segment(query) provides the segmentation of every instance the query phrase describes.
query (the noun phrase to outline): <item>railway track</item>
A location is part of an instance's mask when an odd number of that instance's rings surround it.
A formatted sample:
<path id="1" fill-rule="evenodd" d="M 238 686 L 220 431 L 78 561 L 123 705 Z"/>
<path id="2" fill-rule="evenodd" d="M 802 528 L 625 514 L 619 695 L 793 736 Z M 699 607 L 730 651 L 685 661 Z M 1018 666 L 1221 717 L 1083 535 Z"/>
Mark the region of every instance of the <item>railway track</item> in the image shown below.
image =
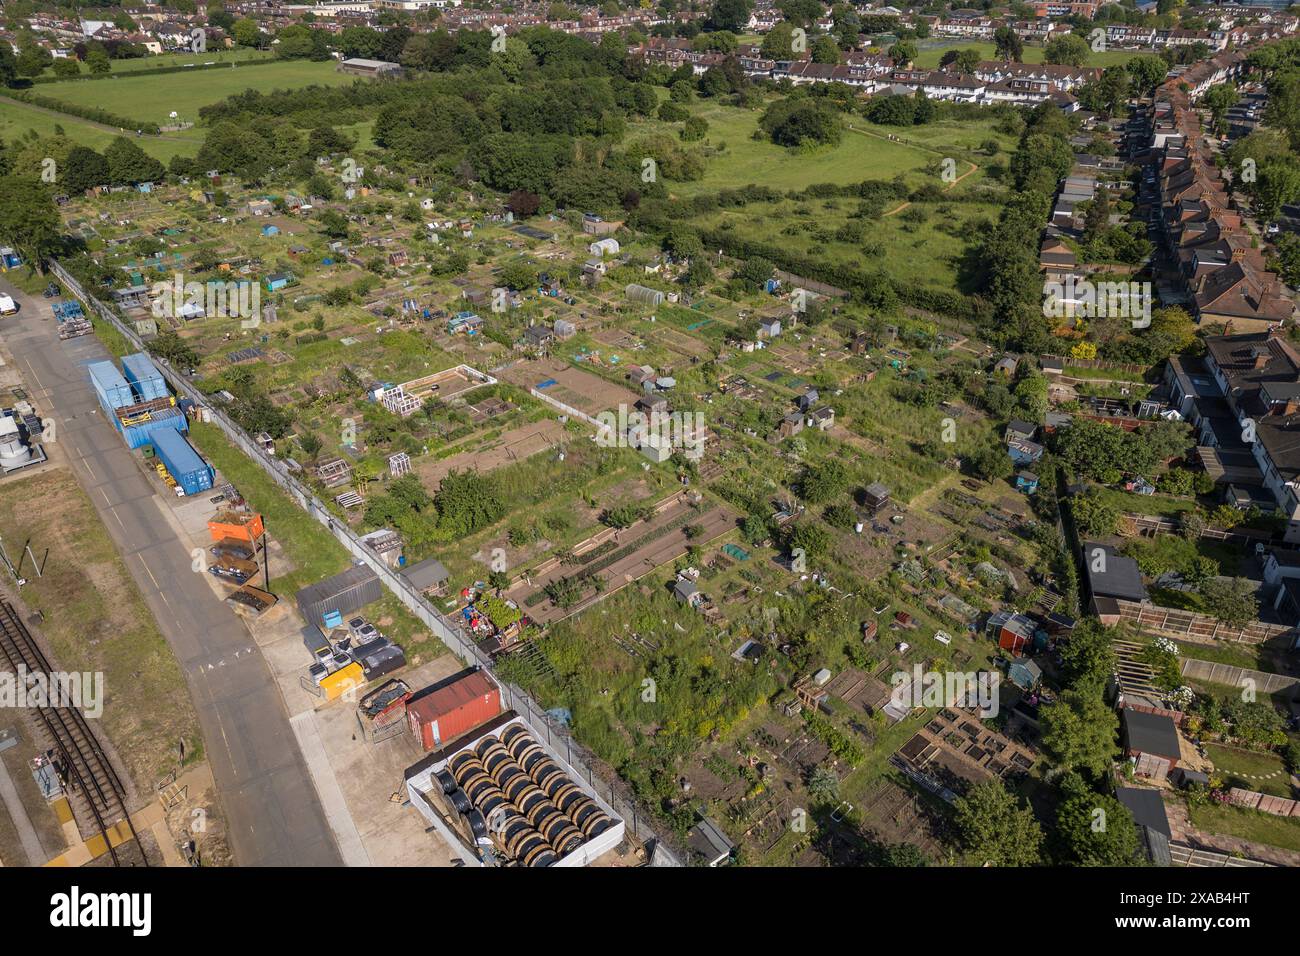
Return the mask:
<path id="1" fill-rule="evenodd" d="M 114 866 L 148 865 L 147 856 L 127 812 L 125 787 L 97 739 L 85 715 L 76 707 L 35 706 L 30 708 L 47 738 L 47 747 L 58 759 L 65 788 L 78 825 L 102 836 Z M 0 665 L 6 664 L 17 675 L 21 666 L 29 673 L 51 674 L 53 668 L 13 607 L 6 601 L 0 600 Z M 109 831 L 124 821 L 131 839 L 114 846 Z"/>

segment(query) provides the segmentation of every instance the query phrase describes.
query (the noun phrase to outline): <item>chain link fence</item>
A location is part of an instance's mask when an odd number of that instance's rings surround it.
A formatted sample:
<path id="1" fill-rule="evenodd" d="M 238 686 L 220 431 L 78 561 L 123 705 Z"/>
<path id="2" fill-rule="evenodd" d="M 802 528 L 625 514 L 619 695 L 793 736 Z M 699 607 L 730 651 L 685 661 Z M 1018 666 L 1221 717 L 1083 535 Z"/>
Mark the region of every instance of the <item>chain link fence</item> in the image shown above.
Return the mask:
<path id="1" fill-rule="evenodd" d="M 323 524 L 354 558 L 370 567 L 384 584 L 454 654 L 468 665 L 493 671 L 492 659 L 464 636 L 463 632 L 430 604 L 418 588 L 372 553 L 346 524 L 337 520 L 311 489 L 291 474 L 284 462 L 270 455 L 220 409 L 212 406 L 191 382 L 168 365 L 157 364 L 177 395 L 193 401 L 205 420 L 217 425 L 235 446 L 255 462 L 310 515 Z M 652 866 L 683 866 L 690 856 L 675 834 L 665 837 L 652 826 L 650 814 L 639 806 L 624 784 L 613 775 L 596 774 L 597 758 L 575 740 L 564 725 L 549 716 L 527 693 L 495 676 L 505 704 L 525 717 L 588 783 L 624 820 L 629 831 L 646 846 Z M 52 262 L 49 269 L 72 294 L 140 351 L 147 351 L 144 341 L 112 309 L 84 291 L 80 283 L 58 262 Z"/>

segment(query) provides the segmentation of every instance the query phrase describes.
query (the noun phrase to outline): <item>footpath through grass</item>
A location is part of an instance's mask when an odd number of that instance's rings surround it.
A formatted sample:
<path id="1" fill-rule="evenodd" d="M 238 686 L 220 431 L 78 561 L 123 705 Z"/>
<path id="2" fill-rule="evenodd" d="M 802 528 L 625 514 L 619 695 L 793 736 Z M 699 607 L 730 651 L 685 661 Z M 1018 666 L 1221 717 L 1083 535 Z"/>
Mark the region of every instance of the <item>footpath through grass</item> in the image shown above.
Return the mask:
<path id="1" fill-rule="evenodd" d="M 1289 773 L 1283 760 L 1274 753 L 1249 751 L 1238 748 L 1206 743 L 1206 754 L 1213 763 L 1216 771 L 1223 775 L 1226 785 L 1286 798 L 1293 798 Z"/>
<path id="2" fill-rule="evenodd" d="M 184 740 L 187 764 L 203 759 L 202 736 L 182 671 L 88 497 L 68 471 L 60 469 L 0 483 L 0 534 L 15 563 L 28 539 L 38 559 L 49 549 L 41 577 L 36 575 L 29 558 L 22 569 L 27 582 L 20 595 L 30 609 L 44 616 L 39 626 L 53 653 L 53 666 L 66 672 L 102 672 L 104 691 L 103 730 L 117 750 L 140 795 L 151 794 L 163 777 L 179 766 L 179 743 Z"/>

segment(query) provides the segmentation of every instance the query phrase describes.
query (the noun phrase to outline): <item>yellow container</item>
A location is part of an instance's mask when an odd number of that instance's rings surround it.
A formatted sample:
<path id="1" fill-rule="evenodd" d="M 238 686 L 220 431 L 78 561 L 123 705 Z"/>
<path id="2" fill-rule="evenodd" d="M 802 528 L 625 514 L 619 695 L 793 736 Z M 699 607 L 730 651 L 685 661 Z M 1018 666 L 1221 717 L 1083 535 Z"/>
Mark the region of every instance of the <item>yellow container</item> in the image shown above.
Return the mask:
<path id="1" fill-rule="evenodd" d="M 337 671 L 333 672 L 322 678 L 319 684 L 324 693 L 327 700 L 337 699 L 350 691 L 357 692 L 365 683 L 363 669 L 360 664 L 353 662 Z"/>

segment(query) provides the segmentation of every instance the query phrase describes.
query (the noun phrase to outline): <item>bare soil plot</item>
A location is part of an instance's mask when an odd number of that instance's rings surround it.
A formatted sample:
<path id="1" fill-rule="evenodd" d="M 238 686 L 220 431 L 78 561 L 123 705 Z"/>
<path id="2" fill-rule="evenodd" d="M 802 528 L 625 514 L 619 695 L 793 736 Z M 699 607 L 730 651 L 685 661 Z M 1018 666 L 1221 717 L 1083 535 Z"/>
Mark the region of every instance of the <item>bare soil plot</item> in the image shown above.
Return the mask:
<path id="1" fill-rule="evenodd" d="M 609 382 L 595 375 L 575 368 L 560 360 L 544 359 L 534 362 L 520 363 L 502 372 L 501 378 L 526 389 L 538 389 L 541 394 L 570 406 L 587 415 L 594 416 L 603 411 L 617 408 L 621 404 L 632 406 L 640 397 L 628 388 Z"/>
<path id="2" fill-rule="evenodd" d="M 556 445 L 564 435 L 564 426 L 553 418 L 523 425 L 505 432 L 491 442 L 473 446 L 470 450 L 440 460 L 420 459 L 413 469 L 425 486 L 432 492 L 436 492 L 443 478 L 453 470 L 460 471 L 471 470 L 483 473 L 527 459 Z"/>
<path id="3" fill-rule="evenodd" d="M 915 846 L 929 859 L 936 860 L 944 858 L 943 842 L 947 827 L 943 814 L 931 803 L 914 791 L 888 780 L 883 780 L 865 799 L 860 809 L 863 830 L 879 843 L 890 845 L 906 842 Z"/>

